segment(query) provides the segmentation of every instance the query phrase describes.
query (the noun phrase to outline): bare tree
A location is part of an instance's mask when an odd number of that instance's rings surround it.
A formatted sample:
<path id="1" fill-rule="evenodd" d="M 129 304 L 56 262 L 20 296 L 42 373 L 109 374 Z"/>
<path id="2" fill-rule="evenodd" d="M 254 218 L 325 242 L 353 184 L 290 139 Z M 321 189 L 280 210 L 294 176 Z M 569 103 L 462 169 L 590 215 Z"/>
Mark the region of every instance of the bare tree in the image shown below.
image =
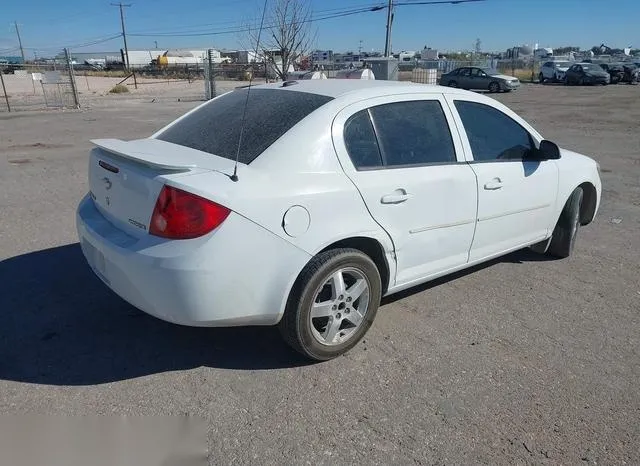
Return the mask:
<path id="1" fill-rule="evenodd" d="M 272 69 L 280 80 L 287 80 L 289 70 L 308 50 L 315 38 L 315 33 L 312 29 L 312 12 L 310 0 L 272 0 L 271 7 L 267 10 L 264 22 L 264 28 L 261 33 L 260 44 L 257 43 L 259 32 L 254 26 L 248 35 L 254 50 L 259 46 L 260 50 L 258 52 L 264 54 L 267 62 L 272 64 Z"/>

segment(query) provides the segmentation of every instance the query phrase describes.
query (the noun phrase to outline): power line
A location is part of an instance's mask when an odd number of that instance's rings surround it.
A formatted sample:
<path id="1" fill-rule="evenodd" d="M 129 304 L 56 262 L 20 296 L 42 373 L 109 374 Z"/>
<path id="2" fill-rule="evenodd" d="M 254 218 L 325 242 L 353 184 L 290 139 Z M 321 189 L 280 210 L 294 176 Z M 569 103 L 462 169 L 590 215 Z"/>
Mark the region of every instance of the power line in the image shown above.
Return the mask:
<path id="1" fill-rule="evenodd" d="M 126 63 L 127 71 L 130 68 L 129 63 L 128 49 L 126 35 L 124 16 L 123 7 L 131 7 L 131 4 L 123 4 L 121 1 L 117 4 L 111 3 L 112 6 L 118 6 L 120 11 L 121 24 L 122 30 L 122 35 L 124 43 Z"/>
<path id="2" fill-rule="evenodd" d="M 118 33 L 110 36 L 93 39 L 88 39 L 84 42 L 80 42 L 75 44 L 68 44 L 52 45 L 37 47 L 25 47 L 26 50 L 55 50 L 64 48 L 75 49 L 82 48 L 107 42 L 122 37 L 122 33 Z"/>
<path id="3" fill-rule="evenodd" d="M 258 29 L 252 26 L 232 26 L 224 29 L 202 32 L 192 32 L 188 33 L 178 32 L 162 32 L 130 33 L 129 36 L 144 37 L 154 36 L 163 37 L 187 37 L 208 36 L 230 34 L 244 32 L 250 32 Z M 339 13 L 329 14 L 317 17 L 312 17 L 306 20 L 300 21 L 299 24 L 310 23 L 359 14 L 369 12 L 380 11 L 387 7 L 380 5 L 368 6 L 370 7 L 347 10 Z M 264 25 L 265 28 L 272 28 L 277 26 L 276 24 Z"/>

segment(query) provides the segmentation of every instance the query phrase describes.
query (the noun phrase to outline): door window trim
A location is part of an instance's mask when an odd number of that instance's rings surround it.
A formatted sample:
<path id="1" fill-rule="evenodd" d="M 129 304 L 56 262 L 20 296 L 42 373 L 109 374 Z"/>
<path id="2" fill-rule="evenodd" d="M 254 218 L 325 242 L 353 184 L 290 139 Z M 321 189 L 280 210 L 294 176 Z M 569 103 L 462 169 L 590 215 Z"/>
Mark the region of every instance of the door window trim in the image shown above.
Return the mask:
<path id="1" fill-rule="evenodd" d="M 388 96 L 365 99 L 347 106 L 340 111 L 333 120 L 331 130 L 334 146 L 339 162 L 346 173 L 353 173 L 373 171 L 415 168 L 421 168 L 444 165 L 461 165 L 467 163 L 463 138 L 457 126 L 456 120 L 447 101 L 446 96 L 442 93 L 433 93 L 417 92 L 415 93 L 405 93 Z M 344 139 L 344 125 L 350 117 L 363 110 L 367 110 L 373 126 L 380 152 L 383 158 L 383 164 L 386 164 L 386 157 L 378 139 L 378 132 L 369 109 L 381 105 L 413 101 L 437 101 L 440 105 L 448 126 L 456 160 L 443 162 L 431 162 L 420 164 L 415 164 L 356 168 L 349 154 Z"/>
<path id="2" fill-rule="evenodd" d="M 538 148 L 540 143 L 544 138 L 530 125 L 524 120 L 512 111 L 506 107 L 504 108 L 485 102 L 480 98 L 475 98 L 472 96 L 467 96 L 461 97 L 453 95 L 444 95 L 454 120 L 464 148 L 464 155 L 468 164 L 501 163 L 515 162 L 520 163 L 526 162 L 526 159 L 501 159 L 479 160 L 474 159 L 472 150 L 467 133 L 458 111 L 455 105 L 456 101 L 472 103 L 484 105 L 500 112 L 512 120 L 525 130 L 529 137 L 532 147 Z"/>

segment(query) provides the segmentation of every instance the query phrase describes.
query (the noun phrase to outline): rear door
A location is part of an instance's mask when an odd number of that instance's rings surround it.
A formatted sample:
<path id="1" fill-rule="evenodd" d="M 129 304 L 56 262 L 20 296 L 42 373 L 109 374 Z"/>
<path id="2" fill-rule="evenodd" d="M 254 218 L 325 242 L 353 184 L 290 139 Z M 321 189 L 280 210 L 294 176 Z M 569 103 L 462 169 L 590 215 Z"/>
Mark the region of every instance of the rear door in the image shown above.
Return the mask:
<path id="1" fill-rule="evenodd" d="M 418 94 L 371 99 L 346 108 L 334 119 L 333 130 L 334 145 L 343 168 L 358 189 L 371 215 L 386 231 L 393 241 L 397 263 L 396 285 L 405 284 L 465 264 L 473 237 L 477 203 L 477 192 L 475 176 L 472 169 L 464 161 L 459 133 L 452 131 L 453 119 L 441 94 Z"/>
<path id="2" fill-rule="evenodd" d="M 468 153 L 472 155 L 471 166 L 477 177 L 478 185 L 478 215 L 475 235 L 469 261 L 479 260 L 534 243 L 547 237 L 553 225 L 553 214 L 558 188 L 558 170 L 555 160 L 539 161 L 526 160 L 526 155 L 539 144 L 526 127 L 526 123 L 511 112 L 508 114 L 473 96 L 448 96 L 463 135 L 463 142 Z"/>

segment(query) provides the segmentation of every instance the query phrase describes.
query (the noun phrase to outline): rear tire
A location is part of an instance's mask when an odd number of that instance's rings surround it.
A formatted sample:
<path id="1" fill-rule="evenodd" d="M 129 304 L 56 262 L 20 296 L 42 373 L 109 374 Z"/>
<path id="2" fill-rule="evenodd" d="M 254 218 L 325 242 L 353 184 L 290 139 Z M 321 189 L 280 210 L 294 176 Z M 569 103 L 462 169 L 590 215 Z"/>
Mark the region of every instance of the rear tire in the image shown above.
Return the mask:
<path id="1" fill-rule="evenodd" d="M 370 257 L 358 250 L 345 248 L 326 251 L 317 255 L 308 263 L 300 274 L 289 296 L 284 314 L 279 324 L 279 329 L 286 342 L 294 349 L 309 359 L 320 361 L 328 360 L 344 354 L 356 345 L 369 329 L 375 317 L 381 300 L 382 288 L 380 273 L 375 264 Z M 366 290 L 357 295 L 356 283 Z M 336 280 L 336 276 L 343 277 Z"/>
<path id="2" fill-rule="evenodd" d="M 448 83 L 448 87 L 454 88 L 458 88 L 458 85 L 456 81 L 449 81 Z"/>
<path id="3" fill-rule="evenodd" d="M 539 82 L 540 84 L 544 84 L 545 80 L 544 76 L 541 72 L 539 75 Z"/>
<path id="4" fill-rule="evenodd" d="M 583 188 L 576 188 L 567 201 L 554 229 L 548 249 L 547 254 L 560 258 L 567 258 L 572 254 L 575 244 L 580 223 L 580 213 L 583 196 Z"/>

